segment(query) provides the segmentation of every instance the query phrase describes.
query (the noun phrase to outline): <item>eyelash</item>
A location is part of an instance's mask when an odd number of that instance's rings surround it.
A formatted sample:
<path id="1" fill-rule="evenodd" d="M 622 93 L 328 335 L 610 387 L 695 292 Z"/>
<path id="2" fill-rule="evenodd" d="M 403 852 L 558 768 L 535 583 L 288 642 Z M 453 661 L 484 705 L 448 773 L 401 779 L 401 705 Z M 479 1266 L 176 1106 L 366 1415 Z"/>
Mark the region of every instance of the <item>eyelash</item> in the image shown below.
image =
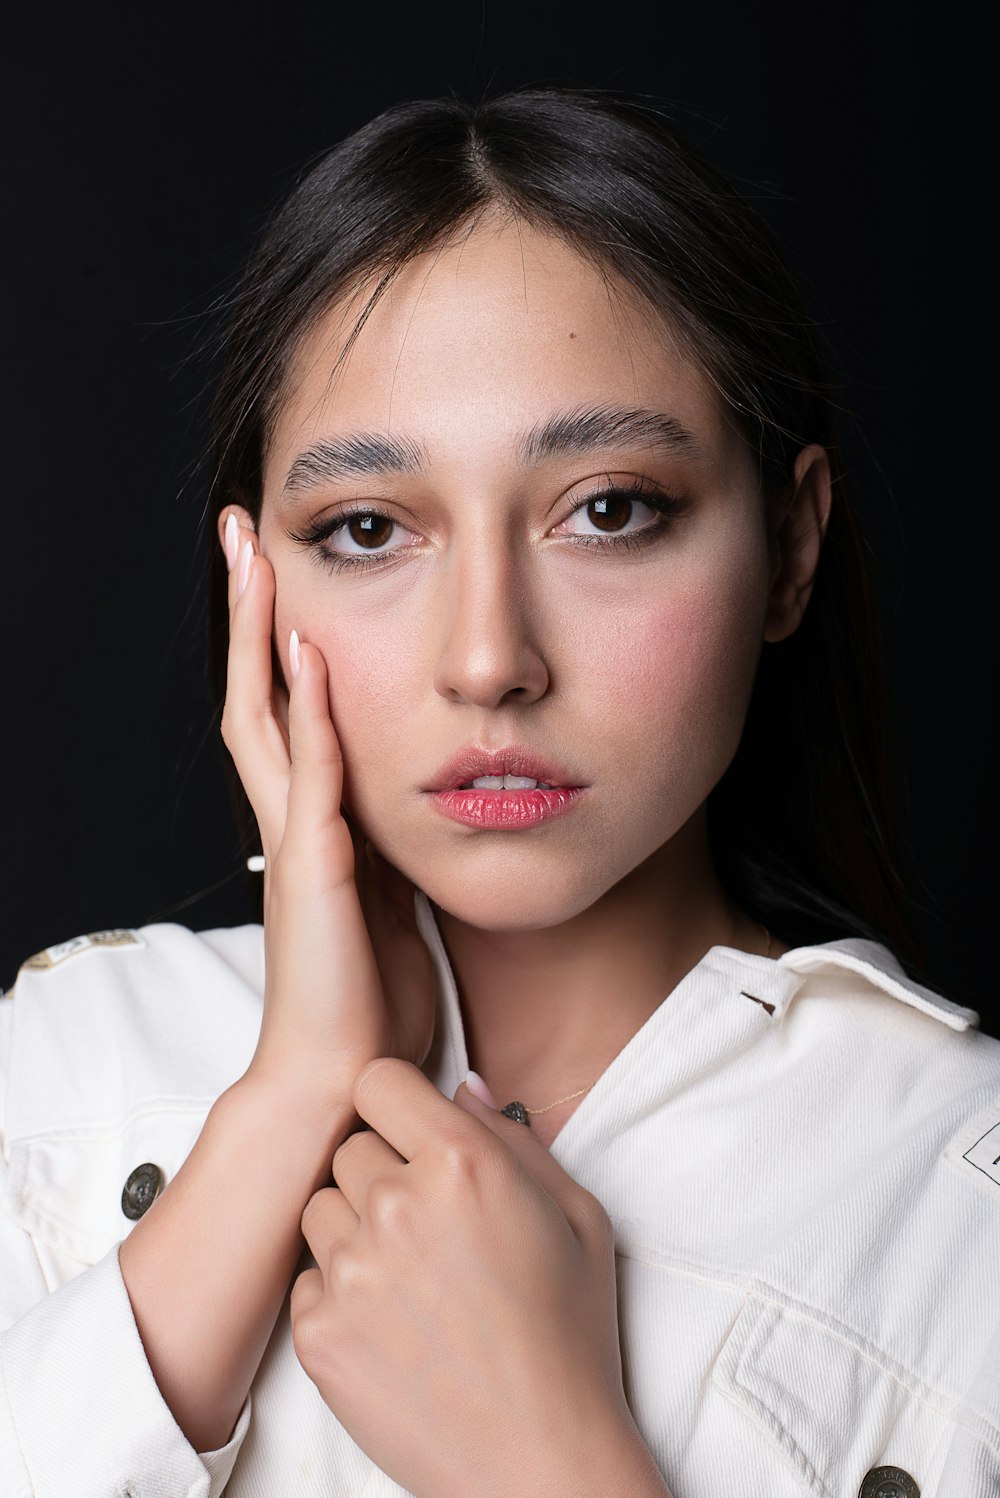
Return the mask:
<path id="1" fill-rule="evenodd" d="M 641 479 L 629 485 L 615 485 L 591 494 L 572 510 L 566 520 L 596 501 L 613 499 L 638 500 L 657 513 L 657 519 L 637 532 L 621 535 L 571 537 L 578 544 L 608 552 L 640 549 L 660 538 L 688 507 L 681 499 L 662 491 L 650 491 Z M 290 539 L 313 552 L 313 561 L 333 572 L 350 571 L 356 574 L 392 564 L 405 548 L 366 557 L 328 551 L 322 544 L 354 519 L 364 516 L 382 519 L 395 523 L 392 517 L 370 506 L 336 513 L 336 517 L 312 523 L 300 531 L 288 531 Z"/>

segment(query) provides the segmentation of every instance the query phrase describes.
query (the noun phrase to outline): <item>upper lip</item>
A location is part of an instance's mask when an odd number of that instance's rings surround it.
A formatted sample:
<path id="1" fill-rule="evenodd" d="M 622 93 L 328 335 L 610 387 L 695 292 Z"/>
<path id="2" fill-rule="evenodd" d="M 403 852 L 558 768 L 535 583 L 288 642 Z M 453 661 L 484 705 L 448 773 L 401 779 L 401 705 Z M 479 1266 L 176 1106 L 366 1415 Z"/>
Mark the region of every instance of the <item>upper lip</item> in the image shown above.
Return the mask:
<path id="1" fill-rule="evenodd" d="M 527 747 L 514 745 L 492 750 L 474 744 L 465 746 L 440 767 L 426 788 L 430 791 L 456 789 L 479 777 L 509 775 L 531 778 L 558 787 L 576 787 L 582 784 L 572 773 Z"/>

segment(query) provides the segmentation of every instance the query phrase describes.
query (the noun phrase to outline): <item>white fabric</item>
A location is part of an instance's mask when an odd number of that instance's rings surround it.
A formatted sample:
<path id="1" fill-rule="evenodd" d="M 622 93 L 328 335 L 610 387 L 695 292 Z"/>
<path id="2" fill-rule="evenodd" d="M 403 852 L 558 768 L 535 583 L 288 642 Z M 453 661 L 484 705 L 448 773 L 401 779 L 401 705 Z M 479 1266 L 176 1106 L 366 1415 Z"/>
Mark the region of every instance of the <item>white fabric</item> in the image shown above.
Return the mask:
<path id="1" fill-rule="evenodd" d="M 978 1016 L 909 981 L 885 947 L 851 939 L 792 951 L 773 961 L 716 946 L 684 978 L 601 1076 L 553 1142 L 552 1155 L 603 1202 L 615 1225 L 623 1366 L 631 1411 L 675 1497 L 854 1498 L 869 1468 L 893 1464 L 913 1475 L 923 1498 L 997 1498 L 1000 1469 L 1000 1043 L 977 1030 Z M 264 948 L 260 926 L 196 933 L 168 924 L 145 927 L 116 947 L 101 936 L 64 945 L 22 971 L 0 1014 L 0 1498 L 384 1498 L 402 1493 L 349 1438 L 295 1359 L 285 1305 L 232 1439 L 219 1453 L 195 1454 L 162 1401 L 146 1361 L 118 1265 L 117 1246 L 132 1226 L 121 1211 L 122 1185 L 136 1164 L 155 1162 L 170 1180 L 191 1148 L 214 1098 L 246 1070 L 260 1027 Z M 430 902 L 417 894 L 417 915 L 438 969 L 437 1024 L 425 1073 L 450 1097 L 468 1070 L 460 1004 Z"/>

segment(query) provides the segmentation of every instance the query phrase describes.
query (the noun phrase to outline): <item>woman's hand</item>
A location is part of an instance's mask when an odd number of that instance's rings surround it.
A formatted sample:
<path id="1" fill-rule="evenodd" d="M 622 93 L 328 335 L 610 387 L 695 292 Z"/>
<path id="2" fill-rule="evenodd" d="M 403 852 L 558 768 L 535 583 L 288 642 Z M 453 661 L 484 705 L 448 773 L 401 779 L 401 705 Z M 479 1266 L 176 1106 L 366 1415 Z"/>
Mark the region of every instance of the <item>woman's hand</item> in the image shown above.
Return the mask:
<path id="1" fill-rule="evenodd" d="M 319 649 L 303 641 L 294 660 L 288 643 L 290 690 L 272 676 L 275 575 L 252 530 L 238 528 L 234 514 L 225 535 L 229 577 L 230 635 L 227 690 L 221 729 L 257 819 L 264 853 L 265 998 L 261 1033 L 248 1074 L 315 1099 L 347 1097 L 358 1071 L 374 1056 L 397 1056 L 420 1065 L 431 1046 L 434 1012 L 433 965 L 414 921 L 413 884 L 352 833 L 342 814 L 343 761 L 330 710 L 326 667 Z"/>
<path id="2" fill-rule="evenodd" d="M 365 1067 L 354 1084 L 354 1107 L 374 1130 L 350 1135 L 332 1157 L 336 1187 L 319 1190 L 306 1205 L 301 1228 L 318 1264 L 296 1279 L 291 1300 L 292 1335 L 299 1360 L 350 1435 L 397 1483 L 422 1498 L 496 1498 L 667 1493 L 626 1407 L 618 1339 L 614 1245 L 611 1223 L 597 1199 L 569 1178 L 532 1131 L 496 1112 L 461 1087 L 452 1103 L 417 1068 L 386 1058 Z"/>

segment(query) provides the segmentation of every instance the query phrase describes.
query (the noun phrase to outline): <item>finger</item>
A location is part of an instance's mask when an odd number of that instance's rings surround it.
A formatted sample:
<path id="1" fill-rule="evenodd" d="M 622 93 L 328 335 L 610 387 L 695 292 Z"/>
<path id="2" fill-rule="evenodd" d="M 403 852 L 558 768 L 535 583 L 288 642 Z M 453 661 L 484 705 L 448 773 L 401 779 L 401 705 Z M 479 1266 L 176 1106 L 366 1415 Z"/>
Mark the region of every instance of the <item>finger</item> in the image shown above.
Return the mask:
<path id="1" fill-rule="evenodd" d="M 359 1218 L 366 1215 L 371 1188 L 378 1182 L 383 1182 L 395 1175 L 406 1162 L 380 1135 L 369 1129 L 351 1134 L 335 1152 L 332 1163 L 333 1175 L 337 1186 Z"/>
<path id="2" fill-rule="evenodd" d="M 589 1194 L 562 1168 L 536 1133 L 491 1107 L 473 1094 L 464 1081 L 456 1091 L 454 1100 L 456 1104 L 479 1120 L 514 1153 L 522 1164 L 559 1205 L 575 1228 L 584 1224 L 581 1210 Z"/>
<path id="3" fill-rule="evenodd" d="M 407 1161 L 414 1162 L 445 1145 L 488 1139 L 506 1148 L 552 1198 L 581 1240 L 594 1238 L 608 1221 L 601 1204 L 561 1167 L 535 1133 L 477 1100 L 463 1083 L 460 1087 L 461 1103 L 446 1098 L 416 1066 L 397 1058 L 383 1057 L 366 1064 L 355 1079 L 352 1097 L 357 1113 Z"/>
<path id="4" fill-rule="evenodd" d="M 324 1284 L 322 1273 L 318 1268 L 309 1268 L 299 1274 L 293 1284 L 290 1299 L 290 1317 L 294 1334 L 294 1329 L 302 1318 L 308 1315 L 323 1298 Z"/>
<path id="5" fill-rule="evenodd" d="M 300 1226 L 304 1238 L 318 1265 L 327 1263 L 332 1252 L 355 1235 L 359 1225 L 359 1216 L 338 1187 L 325 1187 L 313 1194 L 303 1210 Z"/>
<path id="6" fill-rule="evenodd" d="M 280 657 L 276 643 L 272 638 L 271 672 L 273 685 L 272 695 L 275 715 L 281 727 L 285 746 L 287 752 L 288 738 L 288 691 L 286 683 L 287 667 Z"/>
<path id="7" fill-rule="evenodd" d="M 289 693 L 289 734 L 290 772 L 287 799 L 286 837 L 300 844 L 317 840 L 322 843 L 323 863 L 332 855 L 336 862 L 330 870 L 337 884 L 353 877 L 354 869 L 353 843 L 350 831 L 341 814 L 343 762 L 339 741 L 331 718 L 326 665 L 318 648 L 295 637 L 296 643 L 289 642 L 289 656 L 297 652 L 298 666 Z"/>
<path id="8" fill-rule="evenodd" d="M 352 1091 L 352 1101 L 360 1117 L 406 1161 L 413 1161 L 421 1154 L 435 1149 L 443 1142 L 469 1136 L 471 1127 L 480 1127 L 477 1122 L 464 1116 L 414 1064 L 395 1057 L 381 1057 L 367 1063 L 358 1073 Z"/>
<path id="9" fill-rule="evenodd" d="M 304 1037 L 311 1030 L 318 1034 L 322 1055 L 336 1062 L 339 1075 L 352 1075 L 387 1038 L 380 1017 L 384 1003 L 376 960 L 354 878 L 354 857 L 351 834 L 340 812 L 342 765 L 340 748 L 330 712 L 326 668 L 321 652 L 309 642 L 299 642 L 289 696 L 290 763 L 284 834 L 276 856 L 269 862 L 268 917 L 264 926 L 281 934 L 281 986 L 290 995 L 286 1035 L 298 1034 L 298 1044 L 308 1050 Z M 349 984 L 350 999 L 359 1022 L 346 1028 L 353 1040 L 334 1037 L 324 1016 L 330 999 L 323 994 L 330 982 Z M 294 1029 L 293 1012 L 304 1028 Z"/>
<path id="10" fill-rule="evenodd" d="M 271 651 L 275 577 L 268 561 L 259 555 L 253 534 L 240 529 L 240 556 L 230 578 L 231 607 L 226 699 L 222 722 L 223 736 L 256 815 L 266 851 L 274 850 L 282 838 L 289 773 L 288 751 L 284 733 L 274 711 Z M 234 597 L 242 580 L 243 593 Z"/>
<path id="11" fill-rule="evenodd" d="M 412 1063 L 393 1057 L 379 1057 L 362 1068 L 355 1080 L 351 1099 L 360 1117 L 406 1161 L 415 1161 L 420 1155 L 461 1139 L 483 1140 L 485 1130 L 529 1159 L 539 1158 L 541 1171 L 551 1164 L 551 1179 L 575 1185 L 550 1154 L 536 1134 L 476 1100 L 462 1083 L 462 1105 L 448 1098 Z"/>

